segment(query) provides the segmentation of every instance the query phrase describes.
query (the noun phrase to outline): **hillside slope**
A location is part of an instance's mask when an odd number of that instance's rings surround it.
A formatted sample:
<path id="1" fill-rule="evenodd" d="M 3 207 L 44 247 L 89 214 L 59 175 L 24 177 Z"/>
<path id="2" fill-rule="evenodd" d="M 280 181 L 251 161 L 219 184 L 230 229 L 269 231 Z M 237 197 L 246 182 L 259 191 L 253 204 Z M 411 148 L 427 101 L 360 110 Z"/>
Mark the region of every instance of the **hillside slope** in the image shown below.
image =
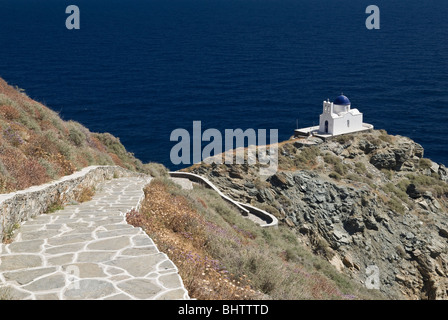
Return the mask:
<path id="1" fill-rule="evenodd" d="M 230 165 L 202 164 L 185 169 L 205 176 L 227 194 L 237 200 L 250 203 L 275 214 L 281 223 L 288 226 L 297 233 L 302 245 L 306 245 L 317 254 L 323 256 L 342 272 L 359 282 L 376 287 L 387 296 L 414 299 L 448 299 L 448 255 L 447 251 L 448 231 L 447 209 L 448 205 L 448 171 L 446 167 L 423 157 L 424 149 L 409 138 L 389 135 L 383 129 L 365 133 L 352 134 L 325 141 L 315 137 L 288 140 L 279 144 L 279 170 L 270 177 L 260 176 L 258 165 Z"/>
<path id="2" fill-rule="evenodd" d="M 246 218 L 234 207 L 220 197 L 215 191 L 200 185 L 194 185 L 193 189 L 183 190 L 171 180 L 164 177 L 153 179 L 145 189 L 145 198 L 139 211 L 133 211 L 127 214 L 127 222 L 143 228 L 155 242 L 159 249 L 166 253 L 176 265 L 191 298 L 202 300 L 246 300 L 273 299 L 277 300 L 326 299 L 351 300 L 356 299 L 385 299 L 384 295 L 375 290 L 370 290 L 345 275 L 341 274 L 322 258 L 314 255 L 300 244 L 294 231 L 284 225 L 277 228 L 263 228 Z"/>
<path id="3" fill-rule="evenodd" d="M 124 147 L 117 138 L 108 133 L 93 133 L 79 123 L 72 121 L 63 121 L 56 112 L 30 98 L 20 89 L 11 87 L 0 77 L 0 193 L 5 193 L 48 182 L 90 165 L 118 165 L 131 170 L 141 171 L 145 170 L 144 165 L 130 153 L 126 151 Z"/>

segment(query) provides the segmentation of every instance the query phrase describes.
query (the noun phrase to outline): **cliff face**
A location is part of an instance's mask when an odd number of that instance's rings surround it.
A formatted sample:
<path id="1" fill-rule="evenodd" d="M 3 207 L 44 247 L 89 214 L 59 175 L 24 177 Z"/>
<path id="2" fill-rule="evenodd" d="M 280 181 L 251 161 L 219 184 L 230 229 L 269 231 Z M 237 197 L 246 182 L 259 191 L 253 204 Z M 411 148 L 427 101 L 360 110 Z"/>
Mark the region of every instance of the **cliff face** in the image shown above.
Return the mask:
<path id="1" fill-rule="evenodd" d="M 117 138 L 107 133 L 93 133 L 79 123 L 72 121 L 63 121 L 57 113 L 30 98 L 20 89 L 9 86 L 4 80 L 0 78 L 0 193 L 6 193 L 44 183 L 72 173 L 77 170 L 92 165 L 118 165 L 128 169 L 143 171 L 143 164 L 126 150 Z"/>
<path id="2" fill-rule="evenodd" d="M 240 165 L 196 165 L 186 170 L 203 175 L 212 181 L 225 193 L 237 200 L 250 203 L 276 215 L 281 222 L 296 230 L 300 241 L 316 253 L 323 256 L 338 269 L 370 287 L 377 288 L 392 298 L 409 299 L 446 299 L 448 290 L 448 255 L 447 251 L 448 231 L 447 207 L 448 183 L 447 167 L 423 158 L 423 148 L 409 138 L 389 135 L 383 130 L 342 136 L 325 142 L 317 138 L 293 139 L 279 144 L 279 169 L 274 175 L 267 177 L 259 176 L 258 166 Z"/>

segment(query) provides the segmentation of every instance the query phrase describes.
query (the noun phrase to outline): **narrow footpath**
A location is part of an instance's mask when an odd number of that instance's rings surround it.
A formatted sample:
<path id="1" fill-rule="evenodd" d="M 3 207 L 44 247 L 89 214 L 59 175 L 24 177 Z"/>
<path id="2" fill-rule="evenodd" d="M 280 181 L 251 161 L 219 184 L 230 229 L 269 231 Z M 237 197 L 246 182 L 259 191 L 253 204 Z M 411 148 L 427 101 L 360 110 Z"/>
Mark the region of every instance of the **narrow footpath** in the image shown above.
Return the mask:
<path id="1" fill-rule="evenodd" d="M 53 213 L 43 214 L 22 224 L 13 242 L 9 244 L 0 244 L 0 296 L 13 299 L 189 299 L 188 293 L 185 289 L 176 267 L 166 254 L 160 252 L 154 243 L 142 229 L 133 227 L 126 222 L 126 212 L 138 206 L 143 197 L 143 187 L 150 182 L 150 178 L 129 177 L 110 180 L 97 187 L 97 191 L 92 200 L 76 205 L 69 205 L 62 209 Z"/>

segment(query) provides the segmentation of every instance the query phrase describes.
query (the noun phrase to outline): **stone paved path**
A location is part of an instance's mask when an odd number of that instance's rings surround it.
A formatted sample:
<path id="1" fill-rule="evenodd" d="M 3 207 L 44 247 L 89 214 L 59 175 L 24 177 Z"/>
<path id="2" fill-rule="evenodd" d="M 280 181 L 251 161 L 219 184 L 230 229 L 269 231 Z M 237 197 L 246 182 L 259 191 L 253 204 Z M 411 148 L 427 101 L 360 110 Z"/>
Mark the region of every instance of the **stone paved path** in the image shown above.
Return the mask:
<path id="1" fill-rule="evenodd" d="M 78 205 L 68 205 L 62 210 L 47 214 L 43 214 L 22 224 L 13 243 L 5 245 L 0 243 L 0 287 L 6 288 L 9 297 L 16 299 L 189 299 L 188 294 L 183 285 L 176 267 L 165 254 L 160 252 L 145 232 L 126 223 L 124 214 L 132 208 L 137 206 L 143 195 L 142 187 L 150 181 L 141 177 L 113 179 L 101 186 L 92 200 Z"/>

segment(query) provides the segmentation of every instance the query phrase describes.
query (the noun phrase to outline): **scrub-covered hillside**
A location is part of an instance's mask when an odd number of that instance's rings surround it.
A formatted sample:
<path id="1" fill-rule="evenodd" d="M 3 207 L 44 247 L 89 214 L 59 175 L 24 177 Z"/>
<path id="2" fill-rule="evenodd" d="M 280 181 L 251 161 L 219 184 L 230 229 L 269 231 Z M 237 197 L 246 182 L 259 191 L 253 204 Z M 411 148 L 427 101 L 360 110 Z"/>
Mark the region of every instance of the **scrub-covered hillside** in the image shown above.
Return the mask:
<path id="1" fill-rule="evenodd" d="M 31 99 L 20 89 L 12 87 L 0 78 L 0 193 L 5 193 L 48 182 L 90 165 L 118 165 L 135 171 L 144 171 L 144 165 L 123 147 L 119 139 L 108 133 L 93 133 L 79 123 L 72 121 L 63 121 L 58 114 L 47 107 Z"/>

